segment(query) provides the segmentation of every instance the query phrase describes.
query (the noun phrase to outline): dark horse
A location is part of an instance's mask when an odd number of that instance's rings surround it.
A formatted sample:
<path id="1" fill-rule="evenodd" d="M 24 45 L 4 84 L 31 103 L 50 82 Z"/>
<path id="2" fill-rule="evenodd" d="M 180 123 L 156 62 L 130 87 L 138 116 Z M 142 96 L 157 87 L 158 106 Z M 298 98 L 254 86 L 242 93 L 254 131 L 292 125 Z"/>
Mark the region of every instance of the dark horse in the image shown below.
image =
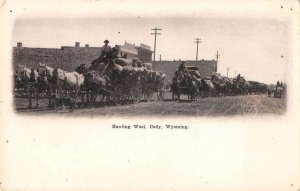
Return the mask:
<path id="1" fill-rule="evenodd" d="M 199 87 L 197 86 L 197 82 L 193 80 L 192 76 L 186 71 L 182 71 L 178 70 L 175 74 L 171 88 L 173 93 L 172 97 L 173 99 L 175 94 L 176 95 L 179 101 L 180 99 L 180 94 L 187 94 L 188 96 L 188 100 L 192 100 L 190 101 L 196 100 L 196 98 L 199 92 Z"/>
<path id="2" fill-rule="evenodd" d="M 84 83 L 81 89 L 81 92 L 85 92 L 86 96 L 86 107 L 90 102 L 95 105 L 98 94 L 99 95 L 103 95 L 102 96 L 101 102 L 103 102 L 105 97 L 106 97 L 106 101 L 110 101 L 111 89 L 110 77 L 105 74 L 109 74 L 113 75 L 108 70 L 112 70 L 111 63 L 103 64 L 105 63 L 99 63 L 101 64 L 96 64 L 92 66 L 99 70 L 91 70 L 84 65 L 86 64 L 82 64 L 77 67 L 75 71 L 81 74 L 83 74 L 84 78 Z M 84 98 L 82 96 L 82 102 L 84 102 Z"/>

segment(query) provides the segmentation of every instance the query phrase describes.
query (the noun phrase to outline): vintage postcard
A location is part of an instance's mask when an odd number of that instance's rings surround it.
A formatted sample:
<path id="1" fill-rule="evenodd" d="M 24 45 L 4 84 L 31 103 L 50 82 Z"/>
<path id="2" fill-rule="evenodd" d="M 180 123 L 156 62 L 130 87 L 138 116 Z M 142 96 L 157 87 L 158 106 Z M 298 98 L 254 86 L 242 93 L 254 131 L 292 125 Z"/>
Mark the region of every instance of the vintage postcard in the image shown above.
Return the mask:
<path id="1" fill-rule="evenodd" d="M 0 183 L 0 189 L 7 190 L 198 190 L 300 190 L 299 113 L 300 106 L 299 87 L 299 57 L 300 19 L 299 0 L 228 1 L 128 1 L 74 0 L 66 2 L 45 0 L 20 2 L 16 0 L 1 0 L 1 86 Z"/>

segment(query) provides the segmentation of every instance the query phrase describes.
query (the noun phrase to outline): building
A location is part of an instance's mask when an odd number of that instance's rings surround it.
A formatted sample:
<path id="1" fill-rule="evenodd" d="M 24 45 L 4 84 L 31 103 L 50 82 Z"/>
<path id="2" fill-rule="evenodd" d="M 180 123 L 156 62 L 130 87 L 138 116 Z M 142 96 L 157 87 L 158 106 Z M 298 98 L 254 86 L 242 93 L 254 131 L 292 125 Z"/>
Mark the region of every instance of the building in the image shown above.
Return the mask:
<path id="1" fill-rule="evenodd" d="M 101 52 L 101 47 L 90 47 L 89 44 L 85 44 L 85 46 L 81 47 L 79 42 L 75 42 L 75 46 L 61 46 L 61 48 L 38 48 L 24 47 L 22 42 L 18 42 L 16 47 L 13 48 L 13 61 L 14 65 L 20 64 L 25 65 L 32 67 L 37 67 L 38 62 L 46 63 L 52 66 L 57 66 L 58 64 L 62 67 L 60 68 L 70 71 L 74 70 L 78 65 L 83 64 L 87 64 L 91 63 L 94 59 L 98 58 Z M 140 46 L 136 46 L 125 41 L 125 45 L 116 45 L 120 51 L 121 56 L 127 57 L 129 59 L 137 58 L 142 61 L 147 62 L 151 62 L 152 52 L 150 47 L 144 44 L 140 44 Z"/>
<path id="2" fill-rule="evenodd" d="M 151 51 L 151 47 L 144 44 L 140 44 L 140 45 L 141 46 L 137 47 L 138 51 L 138 57 L 141 61 L 145 61 L 149 62 L 152 61 L 152 55 L 153 51 Z"/>
<path id="3" fill-rule="evenodd" d="M 61 46 L 61 48 L 36 48 L 24 47 L 22 43 L 18 42 L 16 47 L 13 48 L 13 65 L 15 66 L 19 64 L 27 66 L 33 68 L 37 68 L 39 62 L 46 63 L 50 66 L 54 67 L 58 66 L 62 69 L 68 71 L 73 71 L 81 64 L 89 64 L 95 59 L 99 57 L 101 51 L 101 47 L 90 47 L 87 43 L 84 47 L 80 47 L 79 41 L 75 46 Z M 125 42 L 125 45 L 117 45 L 123 56 L 127 54 L 128 59 L 137 58 L 143 61 L 150 62 L 152 56 L 152 52 L 149 46 L 141 44 L 140 46 L 136 46 L 132 44 Z M 212 75 L 217 69 L 217 60 L 200 60 L 198 61 L 185 61 L 187 66 L 196 66 L 199 70 L 202 76 Z M 170 80 L 180 65 L 181 61 L 177 61 L 156 61 L 153 65 L 153 70 L 160 71 L 167 74 L 167 79 Z"/>
<path id="4" fill-rule="evenodd" d="M 142 61 L 145 62 L 150 62 L 152 59 L 152 55 L 153 51 L 151 51 L 151 47 L 147 45 L 141 43 L 140 46 L 135 46 L 135 44 L 131 44 L 125 41 L 124 45 L 116 45 L 120 52 L 120 55 L 128 59 L 133 59 L 137 58 Z"/>
<path id="5" fill-rule="evenodd" d="M 101 49 L 100 47 L 90 47 L 87 43 L 84 47 L 80 47 L 80 43 L 78 42 L 75 43 L 75 46 L 61 46 L 61 48 L 38 48 L 24 47 L 21 42 L 18 42 L 16 47 L 13 48 L 13 65 L 18 65 L 19 64 L 34 68 L 38 67 L 38 62 L 46 63 L 50 66 L 54 67 L 58 65 L 61 68 L 68 71 L 74 71 L 76 67 L 82 64 L 89 64 L 100 55 Z"/>
<path id="6" fill-rule="evenodd" d="M 127 43 L 126 40 L 124 45 L 116 45 L 116 46 L 118 49 L 120 53 L 120 56 L 123 57 L 127 58 L 128 59 L 133 59 L 138 58 L 138 51 L 135 45 L 133 44 Z"/>

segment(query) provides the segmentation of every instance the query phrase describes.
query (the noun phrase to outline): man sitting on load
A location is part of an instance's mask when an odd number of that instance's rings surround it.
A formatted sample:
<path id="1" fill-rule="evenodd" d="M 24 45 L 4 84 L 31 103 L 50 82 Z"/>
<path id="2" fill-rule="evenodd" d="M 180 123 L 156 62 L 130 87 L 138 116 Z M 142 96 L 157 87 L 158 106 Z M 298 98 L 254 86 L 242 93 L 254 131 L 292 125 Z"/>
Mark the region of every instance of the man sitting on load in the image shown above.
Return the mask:
<path id="1" fill-rule="evenodd" d="M 175 76 L 179 79 L 180 83 L 183 78 L 185 76 L 189 74 L 187 70 L 186 69 L 185 63 L 186 62 L 182 61 L 178 68 L 175 72 L 174 76 Z"/>
<path id="2" fill-rule="evenodd" d="M 185 63 L 183 60 L 178 69 L 178 70 L 183 71 L 185 71 L 186 68 Z"/>
<path id="3" fill-rule="evenodd" d="M 236 76 L 237 81 L 240 81 L 241 77 L 241 75 L 239 73 L 237 77 Z"/>
<path id="4" fill-rule="evenodd" d="M 101 48 L 101 52 L 100 56 L 103 60 L 105 62 L 109 62 L 107 61 L 111 58 L 109 58 L 112 51 L 112 48 L 108 45 L 109 41 L 107 40 L 105 40 L 104 43 L 105 43 Z"/>
<path id="5" fill-rule="evenodd" d="M 280 83 L 281 82 L 277 81 L 276 86 L 276 91 L 278 86 L 279 87 L 280 87 Z"/>
<path id="6" fill-rule="evenodd" d="M 111 53 L 112 51 L 111 47 L 107 44 L 110 42 L 107 40 L 104 41 L 105 45 L 104 44 L 101 48 L 100 56 L 97 59 L 93 60 L 91 64 L 94 65 L 94 64 L 98 64 L 102 62 L 108 63 L 110 59 L 110 55 L 113 53 Z"/>

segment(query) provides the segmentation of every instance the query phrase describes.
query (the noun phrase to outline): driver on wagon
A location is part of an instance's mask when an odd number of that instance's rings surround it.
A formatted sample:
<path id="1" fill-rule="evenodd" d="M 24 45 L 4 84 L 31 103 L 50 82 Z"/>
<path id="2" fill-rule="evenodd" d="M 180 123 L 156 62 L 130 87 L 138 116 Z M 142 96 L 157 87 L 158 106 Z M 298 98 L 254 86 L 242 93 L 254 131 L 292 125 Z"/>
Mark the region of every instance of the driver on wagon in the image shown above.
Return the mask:
<path id="1" fill-rule="evenodd" d="M 186 69 L 185 62 L 183 60 L 178 69 L 179 70 L 184 71 Z"/>
<path id="2" fill-rule="evenodd" d="M 109 42 L 110 41 L 106 40 L 105 39 L 104 44 L 101 48 L 101 58 L 104 59 L 102 60 L 107 62 L 109 58 L 110 53 L 111 55 L 112 49 L 108 44 Z"/>

